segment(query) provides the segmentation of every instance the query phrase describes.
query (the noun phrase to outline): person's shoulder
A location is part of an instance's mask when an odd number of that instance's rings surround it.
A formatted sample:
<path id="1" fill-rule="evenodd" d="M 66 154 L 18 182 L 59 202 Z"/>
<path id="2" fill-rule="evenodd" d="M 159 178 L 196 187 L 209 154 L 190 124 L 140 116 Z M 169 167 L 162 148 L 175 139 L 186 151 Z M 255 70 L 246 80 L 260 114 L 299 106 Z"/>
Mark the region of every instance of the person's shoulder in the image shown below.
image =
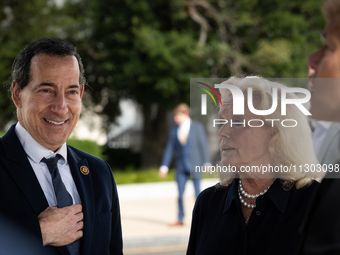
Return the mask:
<path id="1" fill-rule="evenodd" d="M 22 148 L 23 151 L 23 149 L 18 137 L 15 131 L 15 125 L 17 124 L 13 124 L 1 138 L 0 136 L 0 155 L 3 155 L 8 154 L 9 151 L 14 151 L 17 157 L 18 152 L 17 149 Z"/>
<path id="2" fill-rule="evenodd" d="M 89 163 L 93 164 L 94 163 L 100 166 L 100 165 L 104 166 L 108 166 L 108 164 L 103 160 L 97 157 L 82 151 L 76 148 L 69 145 L 67 145 L 68 149 L 73 153 L 74 153 L 81 159 L 86 159 Z"/>
<path id="3" fill-rule="evenodd" d="M 83 161 L 87 167 L 88 167 L 90 172 L 93 179 L 93 180 L 100 181 L 102 186 L 105 183 L 112 182 L 113 184 L 115 183 L 113 175 L 111 168 L 107 162 L 99 158 L 68 145 L 68 150 L 71 154 L 70 156 L 75 159 L 75 160 L 80 162 Z"/>
<path id="4" fill-rule="evenodd" d="M 178 128 L 180 126 L 176 125 L 172 127 L 171 127 L 170 131 L 175 132 Z"/>
<path id="5" fill-rule="evenodd" d="M 204 131 L 205 133 L 205 129 L 203 124 L 199 122 L 195 121 L 192 121 L 191 124 L 191 130 L 195 132 L 200 132 Z"/>
<path id="6" fill-rule="evenodd" d="M 213 186 L 206 189 L 201 192 L 197 198 L 194 209 L 195 214 L 199 214 L 200 215 L 204 218 L 204 217 L 213 213 L 219 212 L 223 209 L 229 189 L 229 187 L 222 186 L 219 184 L 217 184 Z"/>
<path id="7" fill-rule="evenodd" d="M 4 138 L 0 137 L 0 155 L 3 155 L 4 154 L 4 150 L 2 142 L 2 139 Z"/>
<path id="8" fill-rule="evenodd" d="M 298 189 L 297 190 L 294 186 L 294 189 L 297 195 L 300 197 L 308 196 L 308 197 L 315 193 L 319 188 L 320 184 L 318 181 L 314 180 L 311 181 L 311 182 L 304 186 Z"/>
<path id="9" fill-rule="evenodd" d="M 316 181 L 317 180 L 312 180 L 310 183 L 300 188 L 299 190 L 304 190 L 308 191 L 316 189 L 320 186 L 320 182 Z"/>
<path id="10" fill-rule="evenodd" d="M 191 124 L 192 126 L 203 127 L 203 124 L 197 121 L 191 120 Z"/>
<path id="11" fill-rule="evenodd" d="M 206 189 L 201 192 L 197 198 L 198 201 L 205 201 L 209 200 L 210 201 L 215 198 L 218 198 L 224 195 L 228 192 L 229 188 L 229 186 L 223 186 L 219 183 L 216 184 Z"/>

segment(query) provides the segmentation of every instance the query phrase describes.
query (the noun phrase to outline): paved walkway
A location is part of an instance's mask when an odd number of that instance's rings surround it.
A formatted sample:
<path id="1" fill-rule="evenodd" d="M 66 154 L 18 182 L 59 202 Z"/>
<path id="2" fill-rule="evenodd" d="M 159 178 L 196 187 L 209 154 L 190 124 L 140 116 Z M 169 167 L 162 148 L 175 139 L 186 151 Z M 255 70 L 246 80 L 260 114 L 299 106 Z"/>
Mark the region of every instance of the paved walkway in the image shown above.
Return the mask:
<path id="1" fill-rule="evenodd" d="M 185 254 L 190 231 L 191 215 L 195 200 L 194 189 L 191 180 L 187 182 L 184 198 L 185 213 L 184 226 L 176 227 L 169 226 L 177 220 L 177 186 L 176 182 L 163 182 L 157 183 L 135 184 L 118 185 L 118 191 L 120 202 L 122 221 L 122 227 L 124 243 L 124 254 L 160 254 L 164 255 L 177 254 Z M 201 182 L 201 188 L 202 190 L 217 183 L 217 179 L 208 179 Z"/>

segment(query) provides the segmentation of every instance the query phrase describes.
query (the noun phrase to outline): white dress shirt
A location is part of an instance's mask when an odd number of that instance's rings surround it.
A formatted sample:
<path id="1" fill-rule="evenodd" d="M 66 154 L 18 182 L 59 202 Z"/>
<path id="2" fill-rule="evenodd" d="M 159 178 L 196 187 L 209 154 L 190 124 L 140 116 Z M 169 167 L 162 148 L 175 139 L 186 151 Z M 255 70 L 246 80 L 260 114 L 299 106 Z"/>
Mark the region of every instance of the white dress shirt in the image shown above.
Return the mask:
<path id="1" fill-rule="evenodd" d="M 15 128 L 15 131 L 19 139 L 19 140 L 25 151 L 28 159 L 32 167 L 41 187 L 48 202 L 49 206 L 53 207 L 57 205 L 56 197 L 53 186 L 51 175 L 48 169 L 46 164 L 40 161 L 44 158 L 48 158 L 56 156 L 56 154 L 60 154 L 62 156 L 58 163 L 58 168 L 63 182 L 67 190 L 72 197 L 74 204 L 81 203 L 80 197 L 73 179 L 67 159 L 67 147 L 65 142 L 56 153 L 52 151 L 47 149 L 34 140 L 25 128 L 18 122 Z"/>
<path id="2" fill-rule="evenodd" d="M 183 122 L 179 127 L 177 131 L 177 136 L 179 141 L 181 141 L 181 134 L 185 135 L 187 138 L 190 130 L 191 119 L 189 118 Z M 188 139 L 187 140 L 188 142 Z"/>
<path id="3" fill-rule="evenodd" d="M 332 123 L 332 122 L 325 121 L 321 121 L 311 120 L 311 123 L 314 129 L 313 134 L 313 139 L 314 151 L 317 156 L 319 152 L 323 142 L 326 136 L 328 130 Z"/>

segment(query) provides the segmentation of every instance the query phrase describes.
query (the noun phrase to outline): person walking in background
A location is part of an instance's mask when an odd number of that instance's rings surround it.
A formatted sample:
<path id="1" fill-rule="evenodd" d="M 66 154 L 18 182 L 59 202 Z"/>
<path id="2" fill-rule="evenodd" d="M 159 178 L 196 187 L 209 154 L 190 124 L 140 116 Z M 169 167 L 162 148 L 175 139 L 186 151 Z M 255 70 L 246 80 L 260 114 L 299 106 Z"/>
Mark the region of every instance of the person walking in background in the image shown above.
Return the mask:
<path id="1" fill-rule="evenodd" d="M 11 89 L 12 99 L 16 107 L 18 123 L 13 125 L 0 140 L 0 211 L 10 217 L 21 226 L 40 239 L 41 245 L 48 245 L 56 252 L 63 255 L 122 254 L 122 238 L 119 203 L 116 185 L 109 165 L 102 160 L 67 145 L 66 142 L 78 122 L 81 109 L 81 102 L 86 82 L 84 75 L 84 70 L 81 59 L 73 45 L 59 38 L 44 38 L 30 44 L 18 55 L 13 64 Z M 17 245 L 22 241 L 17 240 Z"/>
<path id="2" fill-rule="evenodd" d="M 176 160 L 176 179 L 178 187 L 178 221 L 171 225 L 175 226 L 179 226 L 183 225 L 184 214 L 183 201 L 183 195 L 186 182 L 191 172 L 192 174 L 196 197 L 200 194 L 200 174 L 194 174 L 195 166 L 210 165 L 210 156 L 206 134 L 202 124 L 190 119 L 190 107 L 186 104 L 182 103 L 173 109 L 174 121 L 178 125 L 170 130 L 168 141 L 164 151 L 162 162 L 159 171 L 159 176 L 164 177 L 167 175 L 174 151 L 177 153 Z"/>

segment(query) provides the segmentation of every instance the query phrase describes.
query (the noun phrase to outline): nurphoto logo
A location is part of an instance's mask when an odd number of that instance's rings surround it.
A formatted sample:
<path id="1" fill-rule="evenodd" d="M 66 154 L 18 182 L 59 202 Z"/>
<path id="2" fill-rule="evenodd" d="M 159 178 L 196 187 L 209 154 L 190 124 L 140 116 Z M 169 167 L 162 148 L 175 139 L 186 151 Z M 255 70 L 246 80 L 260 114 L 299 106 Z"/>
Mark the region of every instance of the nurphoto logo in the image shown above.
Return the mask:
<path id="1" fill-rule="evenodd" d="M 306 89 L 302 88 L 294 87 L 282 87 L 281 90 L 281 115 L 285 117 L 288 104 L 295 105 L 304 115 L 309 116 L 312 114 L 307 110 L 303 104 L 309 102 L 311 95 L 310 91 Z M 255 115 L 260 116 L 264 116 L 269 115 L 275 112 L 277 108 L 278 104 L 278 88 L 274 87 L 272 89 L 272 105 L 269 109 L 263 110 L 255 109 L 253 102 L 253 91 L 252 87 L 247 87 L 247 104 L 249 111 Z M 215 84 L 214 87 L 217 88 L 224 88 L 228 89 L 231 93 L 233 100 L 233 115 L 244 115 L 245 98 L 242 90 L 234 85 L 222 84 Z M 223 124 L 230 123 L 231 125 L 236 124 L 246 126 L 246 121 L 240 122 L 233 122 L 232 120 L 220 119 L 213 119 L 213 124 L 214 128 L 216 124 Z M 201 115 L 207 115 L 207 94 L 201 94 Z M 260 119 L 252 119 L 247 122 L 248 126 L 253 127 L 260 127 L 264 125 L 264 121 Z M 282 126 L 287 127 L 293 127 L 298 124 L 296 120 L 292 119 L 286 119 L 281 121 Z M 210 89 L 217 97 L 219 101 L 221 106 L 223 105 L 220 97 L 217 91 L 211 86 L 207 84 L 200 82 L 196 82 Z M 287 98 L 287 93 L 299 93 L 304 95 L 304 97 L 298 98 Z M 213 100 L 217 107 L 217 104 L 215 99 L 211 92 L 206 89 L 196 87 L 206 92 Z M 270 121 L 274 127 L 274 121 L 280 121 L 277 119 L 265 119 L 265 121 Z M 260 122 L 260 125 L 254 125 L 253 122 Z M 287 122 L 293 122 L 293 125 L 288 125 Z"/>

